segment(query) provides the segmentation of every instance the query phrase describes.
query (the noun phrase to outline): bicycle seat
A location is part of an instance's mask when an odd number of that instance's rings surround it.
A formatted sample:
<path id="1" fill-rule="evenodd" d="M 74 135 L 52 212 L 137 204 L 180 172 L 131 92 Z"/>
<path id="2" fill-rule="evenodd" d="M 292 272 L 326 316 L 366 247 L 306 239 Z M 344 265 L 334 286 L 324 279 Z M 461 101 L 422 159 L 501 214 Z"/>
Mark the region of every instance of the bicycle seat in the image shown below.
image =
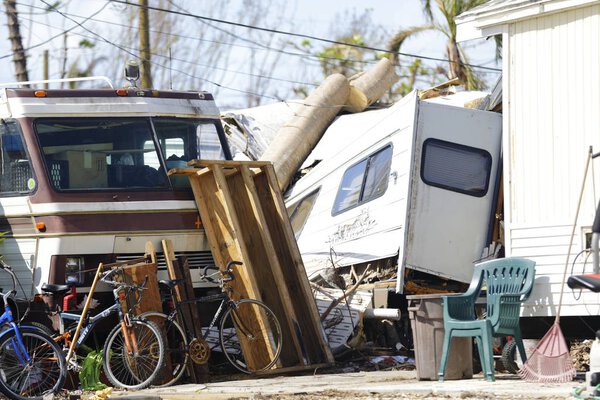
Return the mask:
<path id="1" fill-rule="evenodd" d="M 578 275 L 570 276 L 567 281 L 568 286 L 573 289 L 585 289 L 590 290 L 594 292 L 600 292 L 600 274 L 586 274 L 584 275 Z"/>
<path id="2" fill-rule="evenodd" d="M 184 283 L 185 281 L 185 279 L 176 279 L 172 280 L 159 280 L 159 284 L 165 285 L 172 289 L 173 288 L 179 284 Z"/>
<path id="3" fill-rule="evenodd" d="M 70 291 L 71 290 L 71 286 L 70 285 L 66 285 L 50 284 L 46 283 L 41 286 L 42 291 L 51 293 L 56 294 L 64 294 Z"/>

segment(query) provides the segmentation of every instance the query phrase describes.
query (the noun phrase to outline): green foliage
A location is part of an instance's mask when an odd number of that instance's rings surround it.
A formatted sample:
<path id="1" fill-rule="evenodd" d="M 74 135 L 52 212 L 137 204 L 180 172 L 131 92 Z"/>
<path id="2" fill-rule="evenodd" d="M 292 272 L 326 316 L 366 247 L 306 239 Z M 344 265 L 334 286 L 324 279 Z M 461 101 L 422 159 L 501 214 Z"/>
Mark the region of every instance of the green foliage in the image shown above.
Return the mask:
<path id="1" fill-rule="evenodd" d="M 421 0 L 423 7 L 423 11 L 426 16 L 429 23 L 425 25 L 412 27 L 401 30 L 393 36 L 388 45 L 389 50 L 395 53 L 394 60 L 399 63 L 398 54 L 402 46 L 406 40 L 423 32 L 432 30 L 440 32 L 448 38 L 446 49 L 446 53 L 448 60 L 448 74 L 447 79 L 452 79 L 458 77 L 463 83 L 467 90 L 475 90 L 483 88 L 484 84 L 482 81 L 468 64 L 468 58 L 463 48 L 457 43 L 455 18 L 459 15 L 486 2 L 488 0 Z M 438 7 L 433 9 L 433 2 Z"/>
<path id="2" fill-rule="evenodd" d="M 46 6 L 45 11 L 47 12 L 51 12 L 57 9 L 61 6 L 61 2 L 59 1 L 57 1 L 53 3 Z"/>
<path id="3" fill-rule="evenodd" d="M 79 47 L 82 48 L 94 48 L 95 46 L 96 45 L 92 42 L 86 39 L 84 39 L 79 42 Z"/>
<path id="4" fill-rule="evenodd" d="M 336 44 L 324 48 L 322 51 L 316 53 L 320 60 L 320 63 L 325 76 L 335 73 L 339 73 L 349 76 L 361 70 L 361 63 L 367 56 L 364 49 L 356 47 Z M 342 42 L 360 46 L 365 46 L 364 41 L 361 35 L 355 34 L 351 36 L 338 39 Z M 369 58 L 375 59 L 374 55 Z"/>

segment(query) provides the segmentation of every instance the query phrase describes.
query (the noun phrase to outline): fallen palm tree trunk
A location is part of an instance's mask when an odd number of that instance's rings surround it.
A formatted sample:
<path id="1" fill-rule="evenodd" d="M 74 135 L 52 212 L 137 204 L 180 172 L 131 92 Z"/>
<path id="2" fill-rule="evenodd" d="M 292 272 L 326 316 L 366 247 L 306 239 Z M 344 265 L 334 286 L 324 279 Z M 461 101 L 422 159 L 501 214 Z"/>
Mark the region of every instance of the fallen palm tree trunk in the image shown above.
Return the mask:
<path id="1" fill-rule="evenodd" d="M 399 76 L 395 72 L 394 65 L 386 58 L 382 58 L 375 66 L 369 70 L 356 75 L 349 79 L 351 88 L 349 96 L 344 110 L 353 113 L 364 111 L 368 106 L 374 103 L 379 99 L 399 80 Z"/>
<path id="2" fill-rule="evenodd" d="M 270 145 L 262 156 L 262 160 L 272 161 L 281 190 L 286 188 L 294 175 L 310 152 L 314 147 L 326 129 L 345 104 L 350 90 L 348 79 L 339 73 L 330 76 L 310 95 L 304 101 L 302 105 L 289 122 L 284 125 L 276 135 L 277 139 Z"/>

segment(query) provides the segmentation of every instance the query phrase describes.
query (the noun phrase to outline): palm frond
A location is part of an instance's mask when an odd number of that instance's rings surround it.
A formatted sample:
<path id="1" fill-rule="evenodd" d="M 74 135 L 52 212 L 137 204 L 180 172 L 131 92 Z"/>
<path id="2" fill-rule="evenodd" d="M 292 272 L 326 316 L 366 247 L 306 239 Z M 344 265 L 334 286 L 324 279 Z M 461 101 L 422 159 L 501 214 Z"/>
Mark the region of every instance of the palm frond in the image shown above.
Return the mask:
<path id="1" fill-rule="evenodd" d="M 389 51 L 393 53 L 392 56 L 392 61 L 397 64 L 398 58 L 398 54 L 402 45 L 407 39 L 425 31 L 436 29 L 435 25 L 422 25 L 418 26 L 410 27 L 395 34 L 389 42 L 387 47 Z"/>
<path id="2" fill-rule="evenodd" d="M 427 18 L 430 22 L 434 20 L 433 11 L 431 5 L 431 0 L 421 0 L 421 1 L 423 5 L 424 12 Z"/>

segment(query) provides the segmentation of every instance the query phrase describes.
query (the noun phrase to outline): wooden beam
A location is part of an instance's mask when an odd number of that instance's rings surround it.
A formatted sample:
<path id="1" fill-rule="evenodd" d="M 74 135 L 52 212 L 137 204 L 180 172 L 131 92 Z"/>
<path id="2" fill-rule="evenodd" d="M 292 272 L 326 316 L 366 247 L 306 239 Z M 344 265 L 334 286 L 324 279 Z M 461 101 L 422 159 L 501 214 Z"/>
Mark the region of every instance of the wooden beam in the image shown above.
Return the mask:
<path id="1" fill-rule="evenodd" d="M 162 240 L 162 245 L 169 278 L 173 280 L 181 280 L 185 283 L 174 286 L 174 294 L 176 302 L 181 303 L 195 298 L 193 287 L 187 264 L 181 265 L 175 257 L 172 242 L 169 240 Z M 189 303 L 180 305 L 181 317 L 184 321 L 183 325 L 187 330 L 186 335 L 190 338 L 202 338 L 200 314 L 195 303 Z M 192 380 L 197 383 L 205 382 L 208 377 L 208 371 L 207 367 L 193 363 L 189 357 L 188 366 Z"/>
<path id="2" fill-rule="evenodd" d="M 285 344 L 291 341 L 292 345 L 282 350 L 282 358 L 286 360 L 294 357 L 296 363 L 305 363 L 305 357 L 302 357 L 303 349 L 300 338 L 296 334 L 297 319 L 295 310 L 291 300 L 292 296 L 288 289 L 273 240 L 277 236 L 273 236 L 261 205 L 254 179 L 255 173 L 251 172 L 248 166 L 240 166 L 240 173 L 246 188 L 251 207 L 256 220 L 257 230 L 261 237 L 265 254 L 261 256 L 266 259 L 266 264 L 271 268 L 262 272 L 260 280 L 266 284 L 261 294 L 264 302 L 273 310 L 282 324 L 283 337 Z M 256 231 L 251 233 L 256 236 Z"/>

